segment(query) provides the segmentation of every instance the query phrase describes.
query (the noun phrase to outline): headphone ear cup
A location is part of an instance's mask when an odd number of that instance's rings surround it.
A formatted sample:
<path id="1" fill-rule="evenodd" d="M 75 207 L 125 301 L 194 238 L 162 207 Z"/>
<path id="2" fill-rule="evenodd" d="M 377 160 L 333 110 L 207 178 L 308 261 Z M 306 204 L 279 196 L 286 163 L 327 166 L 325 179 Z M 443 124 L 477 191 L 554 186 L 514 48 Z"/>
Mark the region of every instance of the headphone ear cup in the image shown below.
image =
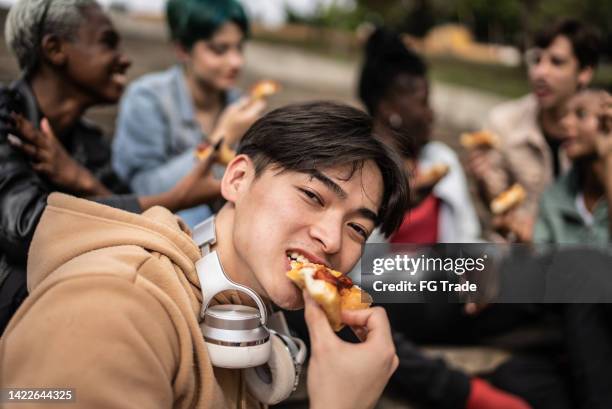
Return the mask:
<path id="1" fill-rule="evenodd" d="M 291 354 L 281 339 L 276 334 L 271 334 L 271 338 L 272 350 L 270 360 L 265 364 L 257 367 L 245 369 L 244 372 L 246 382 L 250 392 L 256 399 L 265 404 L 270 405 L 276 404 L 286 399 L 293 391 L 296 377 L 295 368 Z"/>

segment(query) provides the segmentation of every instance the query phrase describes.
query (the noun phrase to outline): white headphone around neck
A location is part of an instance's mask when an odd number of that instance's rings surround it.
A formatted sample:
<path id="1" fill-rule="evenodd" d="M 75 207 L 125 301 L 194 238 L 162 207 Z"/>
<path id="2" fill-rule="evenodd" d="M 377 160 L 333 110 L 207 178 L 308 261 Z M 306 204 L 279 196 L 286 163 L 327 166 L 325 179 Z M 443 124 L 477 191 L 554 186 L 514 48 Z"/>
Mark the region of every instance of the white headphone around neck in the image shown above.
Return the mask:
<path id="1" fill-rule="evenodd" d="M 306 356 L 306 346 L 302 340 L 290 336 L 287 328 L 271 329 L 265 304 L 258 294 L 249 288 L 231 281 L 225 273 L 216 251 L 210 251 L 210 247 L 216 243 L 215 220 L 213 216 L 193 228 L 193 239 L 201 250 L 203 258 L 196 262 L 196 268 L 203 296 L 202 307 L 199 319 L 201 328 L 213 366 L 236 369 L 243 369 L 249 391 L 258 400 L 269 405 L 275 404 L 287 398 L 297 387 L 302 366 Z M 236 290 L 244 293 L 255 301 L 257 308 L 232 304 L 208 306 L 215 295 L 228 290 Z"/>

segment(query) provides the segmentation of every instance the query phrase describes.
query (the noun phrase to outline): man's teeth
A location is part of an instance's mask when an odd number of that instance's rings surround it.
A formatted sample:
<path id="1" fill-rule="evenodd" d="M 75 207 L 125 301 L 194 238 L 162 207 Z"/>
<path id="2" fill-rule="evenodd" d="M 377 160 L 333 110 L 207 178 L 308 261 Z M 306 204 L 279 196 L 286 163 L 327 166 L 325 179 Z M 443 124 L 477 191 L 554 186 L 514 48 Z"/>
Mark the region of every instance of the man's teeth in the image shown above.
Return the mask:
<path id="1" fill-rule="evenodd" d="M 112 77 L 113 81 L 121 85 L 125 85 L 127 82 L 127 76 L 124 74 L 119 73 L 115 73 Z"/>
<path id="2" fill-rule="evenodd" d="M 297 261 L 301 263 L 309 263 L 310 261 L 305 257 L 297 252 L 293 252 L 289 254 L 289 258 L 294 261 Z"/>

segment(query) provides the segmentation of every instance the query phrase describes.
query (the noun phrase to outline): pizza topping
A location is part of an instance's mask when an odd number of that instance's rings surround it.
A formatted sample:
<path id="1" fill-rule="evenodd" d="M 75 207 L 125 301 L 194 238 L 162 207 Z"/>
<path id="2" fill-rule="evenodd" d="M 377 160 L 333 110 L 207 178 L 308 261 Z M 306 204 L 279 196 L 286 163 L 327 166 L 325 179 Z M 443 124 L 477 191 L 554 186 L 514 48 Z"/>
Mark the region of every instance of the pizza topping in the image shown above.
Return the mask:
<path id="1" fill-rule="evenodd" d="M 317 268 L 314 273 L 313 278 L 321 280 L 326 281 L 335 286 L 340 290 L 345 289 L 349 289 L 353 286 L 353 282 L 349 277 L 345 275 L 341 275 L 337 277 L 331 273 L 331 270 L 321 265 L 317 265 L 316 264 Z"/>
<path id="2" fill-rule="evenodd" d="M 299 253 L 294 251 L 287 255 L 291 262 L 292 269 L 302 269 L 304 273 L 309 274 L 312 278 L 325 281 L 335 286 L 340 290 L 345 289 L 349 289 L 353 286 L 353 282 L 349 277 L 327 267 L 323 265 L 310 262 L 306 257 Z"/>

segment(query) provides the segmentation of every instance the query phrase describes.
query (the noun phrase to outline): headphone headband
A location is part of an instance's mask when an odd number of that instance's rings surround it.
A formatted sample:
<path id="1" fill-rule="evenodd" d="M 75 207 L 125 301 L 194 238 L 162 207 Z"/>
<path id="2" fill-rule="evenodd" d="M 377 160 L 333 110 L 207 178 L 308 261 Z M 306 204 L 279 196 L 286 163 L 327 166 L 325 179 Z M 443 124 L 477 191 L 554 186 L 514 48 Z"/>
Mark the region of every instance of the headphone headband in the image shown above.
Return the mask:
<path id="1" fill-rule="evenodd" d="M 225 274 L 218 255 L 216 251 L 210 252 L 210 247 L 216 243 L 215 220 L 214 216 L 212 216 L 194 228 L 193 239 L 202 252 L 203 258 L 196 262 L 196 269 L 200 283 L 203 297 L 200 315 L 200 319 L 204 318 L 205 311 L 213 298 L 218 294 L 227 290 L 236 290 L 244 293 L 254 300 L 260 313 L 260 318 L 263 325 L 267 324 L 267 311 L 264 303 L 260 296 L 254 291 L 247 287 L 234 282 Z"/>

